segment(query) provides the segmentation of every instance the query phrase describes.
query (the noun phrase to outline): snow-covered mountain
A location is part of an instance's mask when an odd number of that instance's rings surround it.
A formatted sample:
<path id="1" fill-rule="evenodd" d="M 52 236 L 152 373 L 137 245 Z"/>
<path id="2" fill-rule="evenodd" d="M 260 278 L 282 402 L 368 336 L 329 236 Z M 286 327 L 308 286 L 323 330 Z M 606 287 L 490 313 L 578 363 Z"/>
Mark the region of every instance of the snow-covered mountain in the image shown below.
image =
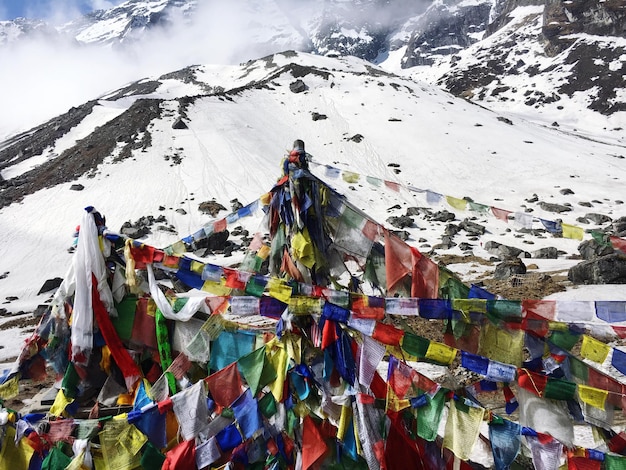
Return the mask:
<path id="1" fill-rule="evenodd" d="M 159 70 L 157 64 L 171 64 L 172 69 L 196 63 L 238 63 L 268 54 L 291 49 L 320 55 L 339 56 L 353 55 L 374 63 L 389 71 L 438 85 L 449 92 L 502 112 L 534 110 L 538 122 L 595 134 L 599 130 L 614 138 L 622 134 L 625 112 L 626 0 L 578 2 L 558 0 L 442 0 L 418 2 L 403 0 L 311 0 L 294 2 L 286 0 L 223 2 L 198 2 L 194 0 L 130 0 L 110 10 L 98 11 L 54 28 L 39 21 L 20 20 L 0 23 L 0 51 L 42 36 L 57 42 L 70 37 L 71 43 L 91 49 L 95 64 L 87 64 L 95 72 L 81 80 L 93 86 L 103 74 L 98 66 L 118 69 L 120 78 L 127 77 L 120 62 L 134 62 L 151 74 Z M 104 47 L 124 56 L 111 62 L 110 54 L 100 59 L 96 50 Z M 183 57 L 186 63 L 171 62 L 173 54 Z M 108 87 L 101 85 L 101 93 L 122 84 L 118 82 Z M 72 103 L 76 105 L 92 98 L 92 94 Z M 19 49 L 20 56 L 27 57 L 27 53 Z"/>

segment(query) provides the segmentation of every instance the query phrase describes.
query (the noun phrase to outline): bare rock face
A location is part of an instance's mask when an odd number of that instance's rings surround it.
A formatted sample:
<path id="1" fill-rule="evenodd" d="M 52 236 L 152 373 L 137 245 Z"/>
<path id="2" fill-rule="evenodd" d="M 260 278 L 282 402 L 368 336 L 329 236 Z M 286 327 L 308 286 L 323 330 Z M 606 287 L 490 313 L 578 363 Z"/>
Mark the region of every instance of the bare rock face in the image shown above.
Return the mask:
<path id="1" fill-rule="evenodd" d="M 626 0 L 611 0 L 607 1 L 591 0 L 545 0 L 543 35 L 550 40 L 557 37 L 575 33 L 584 33 L 601 36 L 615 36 L 626 37 Z"/>
<path id="2" fill-rule="evenodd" d="M 585 261 L 574 266 L 568 271 L 568 279 L 575 284 L 626 284 L 626 256 L 617 253 Z"/>

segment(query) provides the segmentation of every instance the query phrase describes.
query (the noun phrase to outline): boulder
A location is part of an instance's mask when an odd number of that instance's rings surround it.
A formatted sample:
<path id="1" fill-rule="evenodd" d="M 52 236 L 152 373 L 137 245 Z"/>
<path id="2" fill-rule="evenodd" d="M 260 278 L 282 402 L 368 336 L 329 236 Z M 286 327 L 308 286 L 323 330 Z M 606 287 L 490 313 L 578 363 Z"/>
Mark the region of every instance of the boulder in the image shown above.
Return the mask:
<path id="1" fill-rule="evenodd" d="M 508 259 L 497 265 L 494 272 L 494 279 L 499 280 L 505 280 L 516 274 L 526 274 L 527 269 L 525 265 L 522 260 L 518 258 Z"/>
<path id="2" fill-rule="evenodd" d="M 589 213 L 585 214 L 584 218 L 592 222 L 597 225 L 601 225 L 612 221 L 612 218 L 606 215 L 597 213 Z"/>
<path id="3" fill-rule="evenodd" d="M 471 236 L 480 236 L 484 234 L 486 230 L 484 226 L 474 222 L 467 220 L 469 219 L 464 219 L 458 226 L 465 231 Z"/>
<path id="4" fill-rule="evenodd" d="M 300 93 L 306 91 L 308 87 L 306 85 L 301 79 L 299 79 L 289 84 L 290 91 L 294 93 Z"/>
<path id="5" fill-rule="evenodd" d="M 210 214 L 212 217 L 216 217 L 221 210 L 226 210 L 226 207 L 215 201 L 205 201 L 200 203 L 198 209 L 201 212 Z"/>
<path id="6" fill-rule="evenodd" d="M 529 258 L 532 256 L 527 252 L 518 248 L 513 247 L 501 244 L 495 241 L 489 241 L 483 246 L 486 251 L 502 260 L 507 260 L 517 258 Z"/>
<path id="7" fill-rule="evenodd" d="M 403 229 L 407 227 L 410 227 L 414 225 L 414 221 L 411 217 L 405 216 L 392 216 L 394 217 L 389 217 L 386 221 L 391 225 L 399 229 Z"/>
<path id="8" fill-rule="evenodd" d="M 172 124 L 172 128 L 180 130 L 181 129 L 187 129 L 188 127 L 186 123 L 181 119 L 183 118 L 179 118 Z"/>
<path id="9" fill-rule="evenodd" d="M 540 209 L 542 209 L 548 212 L 552 212 L 559 213 L 565 212 L 572 211 L 572 207 L 565 205 L 553 203 L 549 203 L 542 201 L 537 204 L 542 208 Z"/>
<path id="10" fill-rule="evenodd" d="M 38 295 L 55 290 L 60 286 L 63 281 L 63 279 L 58 277 L 46 280 L 42 286 L 37 294 Z"/>
<path id="11" fill-rule="evenodd" d="M 589 260 L 609 255 L 615 252 L 614 248 L 610 245 L 604 245 L 599 243 L 594 239 L 586 240 L 579 244 L 578 250 L 584 260 Z"/>
<path id="12" fill-rule="evenodd" d="M 559 254 L 559 250 L 554 247 L 547 247 L 534 251 L 532 254 L 532 258 L 539 259 L 557 259 Z"/>
<path id="13" fill-rule="evenodd" d="M 568 272 L 568 279 L 575 284 L 626 284 L 626 256 L 619 254 L 612 254 L 606 256 L 584 261 L 570 268 Z"/>
<path id="14" fill-rule="evenodd" d="M 456 217 L 455 214 L 450 212 L 446 210 L 442 210 L 442 211 L 435 212 L 432 216 L 431 220 L 441 222 L 447 222 L 455 220 Z"/>

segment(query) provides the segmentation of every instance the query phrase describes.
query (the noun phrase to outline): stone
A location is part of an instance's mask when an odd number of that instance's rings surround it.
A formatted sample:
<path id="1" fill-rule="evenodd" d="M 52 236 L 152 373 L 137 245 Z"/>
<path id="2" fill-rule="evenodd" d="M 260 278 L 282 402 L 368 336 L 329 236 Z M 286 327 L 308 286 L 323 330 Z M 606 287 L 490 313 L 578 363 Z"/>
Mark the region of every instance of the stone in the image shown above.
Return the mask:
<path id="1" fill-rule="evenodd" d="M 55 290 L 60 286 L 64 279 L 57 277 L 54 278 L 46 280 L 40 289 L 37 294 L 38 295 Z"/>
<path id="2" fill-rule="evenodd" d="M 599 243 L 594 239 L 591 239 L 581 242 L 578 247 L 578 250 L 584 260 L 589 260 L 609 255 L 615 252 L 614 248 L 610 245 L 604 245 Z"/>
<path id="3" fill-rule="evenodd" d="M 403 229 L 408 227 L 412 227 L 414 225 L 414 221 L 411 217 L 405 216 L 396 216 L 392 217 L 389 217 L 386 221 L 391 225 L 399 229 Z"/>
<path id="4" fill-rule="evenodd" d="M 540 209 L 542 209 L 548 212 L 553 212 L 560 213 L 565 212 L 572 211 L 571 207 L 563 204 L 549 203 L 542 201 L 537 204 L 542 208 Z"/>
<path id="5" fill-rule="evenodd" d="M 172 124 L 172 128 L 180 130 L 181 129 L 188 129 L 188 127 L 186 123 L 181 119 L 183 118 L 179 118 Z"/>
<path id="6" fill-rule="evenodd" d="M 612 218 L 606 215 L 597 213 L 588 213 L 586 214 L 585 214 L 584 218 L 592 222 L 597 225 L 601 225 L 607 223 L 612 222 Z"/>
<path id="7" fill-rule="evenodd" d="M 217 202 L 213 200 L 214 201 L 205 201 L 199 204 L 198 210 L 204 213 L 209 213 L 212 217 L 216 217 L 220 211 L 225 210 L 227 208 Z"/>
<path id="8" fill-rule="evenodd" d="M 547 247 L 534 251 L 532 254 L 532 258 L 539 259 L 557 259 L 559 254 L 559 250 L 554 247 Z"/>
<path id="9" fill-rule="evenodd" d="M 81 184 L 72 184 L 69 189 L 75 191 L 82 191 L 84 188 L 85 187 Z"/>
<path id="10" fill-rule="evenodd" d="M 469 221 L 468 219 L 464 219 L 458 226 L 465 231 L 471 236 L 479 236 L 484 234 L 486 230 L 484 226 L 474 222 Z"/>
<path id="11" fill-rule="evenodd" d="M 506 260 L 523 257 L 524 258 L 529 258 L 531 257 L 530 253 L 515 247 L 504 245 L 494 241 L 489 241 L 484 245 L 484 249 L 491 254 L 497 256 L 501 260 Z"/>
<path id="12" fill-rule="evenodd" d="M 494 279 L 499 280 L 504 280 L 509 278 L 513 275 L 518 274 L 526 274 L 527 269 L 525 265 L 521 259 L 516 258 L 506 260 L 497 265 L 494 272 Z"/>
<path id="13" fill-rule="evenodd" d="M 606 256 L 584 261 L 570 268 L 568 272 L 568 280 L 575 284 L 626 284 L 626 256 L 615 253 Z"/>
<path id="14" fill-rule="evenodd" d="M 289 84 L 290 91 L 294 93 L 300 93 L 306 91 L 308 88 L 304 82 L 300 79 L 297 80 Z"/>

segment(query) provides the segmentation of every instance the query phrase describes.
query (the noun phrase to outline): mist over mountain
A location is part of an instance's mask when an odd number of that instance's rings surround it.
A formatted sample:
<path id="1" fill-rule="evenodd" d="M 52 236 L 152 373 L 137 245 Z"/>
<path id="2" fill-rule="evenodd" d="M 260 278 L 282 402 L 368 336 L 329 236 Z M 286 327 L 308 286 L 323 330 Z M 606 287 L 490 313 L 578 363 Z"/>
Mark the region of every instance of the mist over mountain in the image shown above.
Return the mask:
<path id="1" fill-rule="evenodd" d="M 354 55 L 396 73 L 435 84 L 450 92 L 500 111 L 523 112 L 532 107 L 538 121 L 594 134 L 599 130 L 614 139 L 623 127 L 625 107 L 624 70 L 626 43 L 624 0 L 574 2 L 534 0 L 393 1 L 365 0 L 360 1 L 286 0 L 229 2 L 182 0 L 130 0 L 111 9 L 96 11 L 76 20 L 56 25 L 25 19 L 0 23 L 0 59 L 6 66 L 0 79 L 1 98 L 12 112 L 0 119 L 0 138 L 25 130 L 68 109 L 125 84 L 144 77 L 164 74 L 194 64 L 235 64 L 280 51 L 293 50 L 331 56 Z"/>

